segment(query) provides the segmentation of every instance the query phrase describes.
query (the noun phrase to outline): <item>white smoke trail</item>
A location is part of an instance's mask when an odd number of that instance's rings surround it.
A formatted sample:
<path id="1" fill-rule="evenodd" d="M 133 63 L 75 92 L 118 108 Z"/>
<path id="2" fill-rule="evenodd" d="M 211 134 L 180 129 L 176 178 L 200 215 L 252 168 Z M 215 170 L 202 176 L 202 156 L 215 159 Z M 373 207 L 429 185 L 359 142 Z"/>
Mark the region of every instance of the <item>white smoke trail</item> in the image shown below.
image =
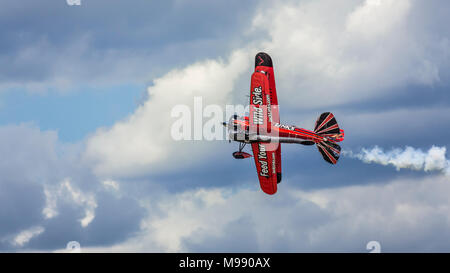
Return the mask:
<path id="1" fill-rule="evenodd" d="M 416 170 L 431 171 L 439 171 L 450 177 L 450 162 L 446 157 L 446 147 L 442 147 L 432 146 L 427 152 L 423 152 L 422 150 L 407 146 L 405 149 L 396 148 L 389 151 L 383 151 L 383 149 L 377 146 L 370 149 L 363 148 L 359 153 L 354 153 L 351 151 L 344 151 L 343 155 L 359 159 L 366 163 L 375 163 L 383 165 L 393 165 L 398 170 L 403 168 Z"/>

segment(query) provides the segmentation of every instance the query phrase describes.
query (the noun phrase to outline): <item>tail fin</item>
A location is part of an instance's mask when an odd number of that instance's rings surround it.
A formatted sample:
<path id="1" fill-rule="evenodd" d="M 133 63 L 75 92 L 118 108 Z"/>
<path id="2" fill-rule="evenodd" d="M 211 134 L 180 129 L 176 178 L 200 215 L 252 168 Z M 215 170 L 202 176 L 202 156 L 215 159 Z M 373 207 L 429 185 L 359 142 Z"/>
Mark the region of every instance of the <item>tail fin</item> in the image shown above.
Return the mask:
<path id="1" fill-rule="evenodd" d="M 341 147 L 336 143 L 344 140 L 344 130 L 340 129 L 338 124 L 333 114 L 329 112 L 325 112 L 318 118 L 315 125 L 314 132 L 319 135 L 324 137 L 326 139 L 316 144 L 324 159 L 328 162 L 332 164 L 336 164 L 340 156 Z"/>

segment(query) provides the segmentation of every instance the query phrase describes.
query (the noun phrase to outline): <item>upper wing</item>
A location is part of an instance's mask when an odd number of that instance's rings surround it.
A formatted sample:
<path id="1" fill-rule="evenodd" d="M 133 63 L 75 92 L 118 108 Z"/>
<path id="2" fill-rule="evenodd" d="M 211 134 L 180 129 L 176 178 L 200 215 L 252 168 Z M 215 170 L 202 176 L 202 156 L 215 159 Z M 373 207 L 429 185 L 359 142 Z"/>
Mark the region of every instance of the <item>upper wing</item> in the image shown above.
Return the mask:
<path id="1" fill-rule="evenodd" d="M 255 71 L 252 75 L 251 84 L 249 118 L 249 123 L 250 131 L 254 133 L 277 136 L 275 131 L 271 131 L 272 124 L 280 122 L 277 97 L 274 74 L 272 61 L 269 55 L 265 53 L 258 53 L 255 58 Z M 257 170 L 261 187 L 264 192 L 270 194 L 274 194 L 277 190 L 277 185 L 281 180 L 281 146 L 277 143 L 253 143 L 252 146 Z"/>
<path id="2" fill-rule="evenodd" d="M 270 123 L 280 123 L 280 119 L 278 102 L 277 95 L 274 72 L 272 59 L 269 55 L 263 52 L 259 52 L 255 57 L 255 72 L 261 73 L 267 78 L 268 82 L 268 88 L 264 89 L 267 103 L 268 110 L 270 111 Z M 277 147 L 268 147 L 271 148 L 276 148 L 276 162 L 277 160 L 276 170 L 278 178 L 278 183 L 281 182 L 281 145 L 277 145 Z M 271 131 L 270 134 L 274 134 Z"/>
<path id="3" fill-rule="evenodd" d="M 277 163 L 275 151 L 269 151 L 265 148 L 271 144 L 266 143 L 257 142 L 252 144 L 252 148 L 258 175 L 261 189 L 268 194 L 275 194 L 277 190 L 278 174 L 277 176 L 276 167 Z"/>

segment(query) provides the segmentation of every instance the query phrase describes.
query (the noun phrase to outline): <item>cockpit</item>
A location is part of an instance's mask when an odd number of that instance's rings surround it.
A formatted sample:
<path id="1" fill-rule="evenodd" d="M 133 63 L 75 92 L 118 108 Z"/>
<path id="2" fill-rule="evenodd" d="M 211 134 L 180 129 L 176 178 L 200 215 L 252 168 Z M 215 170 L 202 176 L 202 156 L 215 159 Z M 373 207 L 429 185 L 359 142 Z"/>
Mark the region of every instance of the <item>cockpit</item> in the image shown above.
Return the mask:
<path id="1" fill-rule="evenodd" d="M 244 117 L 236 115 L 232 115 L 229 120 L 228 123 L 224 122 L 223 125 L 227 127 L 228 131 L 229 137 L 232 140 L 239 141 L 243 141 L 248 140 L 248 117 Z"/>

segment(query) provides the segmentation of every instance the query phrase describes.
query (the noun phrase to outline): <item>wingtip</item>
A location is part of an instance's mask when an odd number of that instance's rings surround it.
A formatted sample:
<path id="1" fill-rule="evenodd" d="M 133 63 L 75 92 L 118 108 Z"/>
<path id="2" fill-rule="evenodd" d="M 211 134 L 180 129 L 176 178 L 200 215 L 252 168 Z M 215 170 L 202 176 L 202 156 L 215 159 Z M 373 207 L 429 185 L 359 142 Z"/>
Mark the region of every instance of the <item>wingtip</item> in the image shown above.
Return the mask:
<path id="1" fill-rule="evenodd" d="M 260 66 L 273 67 L 272 59 L 271 58 L 267 53 L 263 52 L 259 52 L 255 57 L 255 67 Z"/>

